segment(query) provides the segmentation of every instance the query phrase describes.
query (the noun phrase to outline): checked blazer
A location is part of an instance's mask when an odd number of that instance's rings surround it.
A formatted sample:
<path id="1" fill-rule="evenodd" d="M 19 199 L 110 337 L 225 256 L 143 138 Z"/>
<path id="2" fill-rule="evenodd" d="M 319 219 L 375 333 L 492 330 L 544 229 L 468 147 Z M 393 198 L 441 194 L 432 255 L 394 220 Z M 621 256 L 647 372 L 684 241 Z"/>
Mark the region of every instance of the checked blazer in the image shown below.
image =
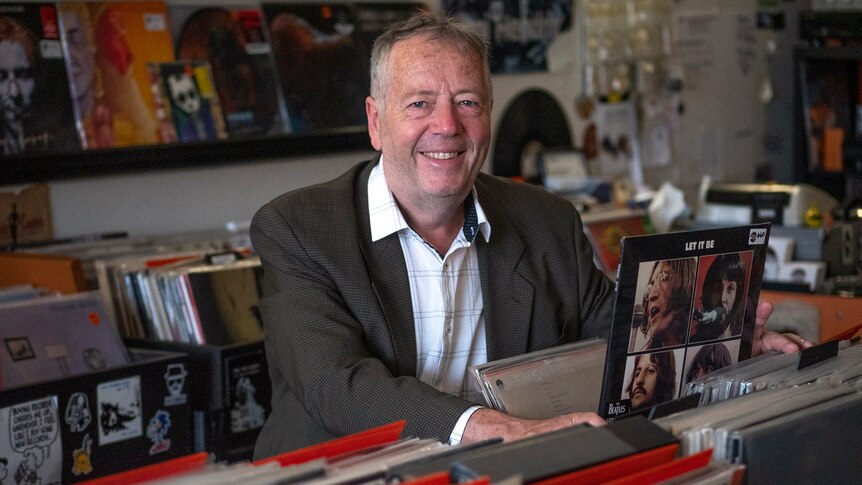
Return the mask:
<path id="1" fill-rule="evenodd" d="M 252 242 L 264 265 L 265 289 L 260 308 L 264 324 L 266 354 L 273 388 L 273 409 L 258 438 L 254 456 L 256 460 L 406 418 L 405 436 L 447 440 L 459 416 L 474 403 L 437 391 L 417 379 L 416 346 L 409 282 L 398 234 L 371 243 L 366 183 L 377 159 L 356 165 L 336 180 L 286 193 L 263 206 L 255 215 L 250 228 Z M 613 285 L 596 267 L 580 218 L 572 204 L 537 187 L 480 173 L 475 185 L 480 203 L 491 225 L 491 239 L 476 238 L 484 306 L 488 359 L 495 360 L 576 340 L 608 334 L 613 304 Z"/>

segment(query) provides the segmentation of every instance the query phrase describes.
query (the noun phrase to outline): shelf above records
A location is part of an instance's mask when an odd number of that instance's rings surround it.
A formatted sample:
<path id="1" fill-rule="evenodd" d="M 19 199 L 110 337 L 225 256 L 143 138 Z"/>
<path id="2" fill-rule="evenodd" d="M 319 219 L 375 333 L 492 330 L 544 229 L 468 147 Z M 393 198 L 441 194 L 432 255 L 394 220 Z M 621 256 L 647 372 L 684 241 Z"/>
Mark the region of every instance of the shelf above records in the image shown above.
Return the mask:
<path id="1" fill-rule="evenodd" d="M 25 183 L 133 172 L 144 172 L 153 170 L 178 169 L 261 160 L 357 150 L 371 150 L 367 132 L 363 127 L 300 135 L 273 135 L 242 139 L 178 143 L 170 144 L 46 153 L 34 153 L 0 157 L 0 185 Z"/>
<path id="2" fill-rule="evenodd" d="M 10 48 L 0 54 L 4 70 L 18 73 L 8 82 L 22 94 L 3 103 L 3 131 L 0 141 L 0 185 L 129 172 L 189 167 L 352 150 L 369 150 L 364 101 L 369 91 L 369 59 L 374 40 L 389 25 L 427 7 L 419 2 L 343 3 L 236 0 L 202 2 L 183 0 L 64 1 L 56 3 L 5 3 L 0 6 L 0 27 Z"/>

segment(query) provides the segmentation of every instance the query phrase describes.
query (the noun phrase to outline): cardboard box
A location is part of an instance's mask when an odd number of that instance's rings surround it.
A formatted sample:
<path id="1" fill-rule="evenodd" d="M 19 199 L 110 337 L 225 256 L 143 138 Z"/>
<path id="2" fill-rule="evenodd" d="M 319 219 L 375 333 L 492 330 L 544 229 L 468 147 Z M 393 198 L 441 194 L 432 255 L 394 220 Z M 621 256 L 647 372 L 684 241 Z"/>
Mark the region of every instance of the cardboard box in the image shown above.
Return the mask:
<path id="1" fill-rule="evenodd" d="M 33 184 L 15 191 L 0 192 L 0 247 L 8 247 L 18 244 L 51 240 L 53 235 L 49 188 L 44 184 Z"/>

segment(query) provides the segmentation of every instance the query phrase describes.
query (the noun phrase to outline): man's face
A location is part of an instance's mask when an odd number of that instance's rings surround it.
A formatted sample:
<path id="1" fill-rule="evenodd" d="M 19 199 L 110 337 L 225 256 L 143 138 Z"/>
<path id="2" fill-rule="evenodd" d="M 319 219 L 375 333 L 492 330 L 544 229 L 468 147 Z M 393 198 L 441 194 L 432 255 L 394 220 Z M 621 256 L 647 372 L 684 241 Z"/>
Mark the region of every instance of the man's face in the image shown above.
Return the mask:
<path id="1" fill-rule="evenodd" d="M 732 309 L 735 303 L 737 295 L 737 283 L 734 281 L 730 281 L 726 279 L 722 279 L 722 288 L 721 303 L 725 310 L 728 314 Z"/>
<path id="2" fill-rule="evenodd" d="M 671 273 L 672 267 L 664 261 L 655 267 L 651 275 L 645 295 L 644 310 L 647 320 L 649 324 L 650 334 L 654 336 L 660 334 L 668 329 L 673 318 L 670 306 L 670 297 L 672 285 L 672 278 L 674 277 Z"/>
<path id="3" fill-rule="evenodd" d="M 366 99 L 366 105 L 371 141 L 374 148 L 382 151 L 386 165 L 387 181 L 396 198 L 430 202 L 439 197 L 464 196 L 477 177 L 486 156 L 490 140 L 490 117 L 492 101 L 483 69 L 482 60 L 448 43 L 432 41 L 419 37 L 398 42 L 391 50 L 388 73 L 389 77 L 384 100 Z"/>
<path id="4" fill-rule="evenodd" d="M 631 391 L 631 404 L 633 409 L 638 409 L 645 406 L 653 405 L 658 372 L 656 364 L 652 362 L 647 355 L 638 359 L 634 372 Z"/>
<path id="5" fill-rule="evenodd" d="M 35 82 L 32 75 L 31 67 L 23 47 L 20 43 L 10 40 L 1 40 L 0 45 L 0 100 L 2 104 L 3 114 L 7 121 L 15 121 L 20 119 L 22 115 L 30 105 Z"/>
<path id="6" fill-rule="evenodd" d="M 85 31 L 77 12 L 69 11 L 63 13 L 63 20 L 68 49 L 68 52 L 76 97 L 80 99 L 90 94 L 94 76 L 94 55 L 87 40 Z"/>

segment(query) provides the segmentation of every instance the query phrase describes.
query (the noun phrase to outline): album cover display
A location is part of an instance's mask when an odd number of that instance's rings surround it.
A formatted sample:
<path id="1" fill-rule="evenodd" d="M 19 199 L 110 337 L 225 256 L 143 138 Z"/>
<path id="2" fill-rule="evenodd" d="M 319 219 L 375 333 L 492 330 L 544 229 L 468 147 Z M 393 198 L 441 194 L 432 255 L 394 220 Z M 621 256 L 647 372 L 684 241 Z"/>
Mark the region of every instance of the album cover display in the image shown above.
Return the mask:
<path id="1" fill-rule="evenodd" d="M 357 37 L 364 53 L 365 69 L 370 71 L 370 56 L 375 39 L 393 25 L 407 19 L 418 11 L 428 10 L 428 6 L 420 2 L 381 3 L 383 2 L 371 3 L 360 2 L 353 4 L 357 22 Z"/>
<path id="2" fill-rule="evenodd" d="M 51 296 L 0 305 L 0 388 L 13 387 L 121 366 L 129 363 L 127 351 L 105 311 L 98 292 L 87 292 L 65 296 Z"/>
<path id="3" fill-rule="evenodd" d="M 185 61 L 208 61 L 211 67 L 214 84 L 225 121 L 228 135 L 232 138 L 254 135 L 288 133 L 292 131 L 285 109 L 268 35 L 262 12 L 257 4 L 173 4 L 169 7 L 171 32 L 173 37 L 177 59 Z"/>
<path id="4" fill-rule="evenodd" d="M 158 99 L 154 99 L 146 66 L 151 62 L 169 62 L 174 60 L 171 37 L 168 29 L 166 4 L 162 1 L 141 1 L 93 2 L 59 2 L 61 33 L 78 119 L 79 132 L 85 148 L 118 147 L 171 142 L 173 130 L 169 120 L 157 116 Z"/>
<path id="5" fill-rule="evenodd" d="M 616 298 L 604 374 L 599 414 L 606 418 L 637 412 L 677 398 L 687 383 L 720 368 L 751 357 L 755 310 L 758 301 L 770 229 L 769 223 L 753 225 L 630 237 L 623 237 L 616 286 Z"/>
<path id="6" fill-rule="evenodd" d="M 571 30 L 574 18 L 573 3 L 565 0 L 547 0 L 542 2 L 500 1 L 481 0 L 477 1 L 443 0 L 440 8 L 446 12 L 463 18 L 477 31 L 485 33 L 490 40 L 490 68 L 492 73 L 515 74 L 548 71 L 548 50 L 555 40 L 563 33 Z"/>
<path id="7" fill-rule="evenodd" d="M 54 4 L 45 3 L 5 4 L 0 5 L 0 101 L 2 132 L 2 154 L 7 155 L 51 151 L 69 151 L 81 148 L 75 125 L 74 107 L 70 93 L 68 76 L 62 48 L 56 8 Z"/>
<path id="8" fill-rule="evenodd" d="M 176 139 L 181 142 L 216 140 L 226 138 L 220 103 L 213 84 L 213 79 L 209 63 L 205 61 L 179 61 L 167 63 L 151 63 L 147 66 L 151 81 L 156 113 L 170 112 Z M 170 107 L 166 110 L 158 110 L 159 105 Z"/>
<path id="9" fill-rule="evenodd" d="M 298 133 L 354 127 L 362 127 L 366 124 L 365 99 L 369 92 L 369 76 L 365 60 L 368 55 L 358 34 L 356 14 L 352 6 L 346 3 L 263 3 L 262 7 L 266 21 L 281 87 L 293 132 Z"/>

